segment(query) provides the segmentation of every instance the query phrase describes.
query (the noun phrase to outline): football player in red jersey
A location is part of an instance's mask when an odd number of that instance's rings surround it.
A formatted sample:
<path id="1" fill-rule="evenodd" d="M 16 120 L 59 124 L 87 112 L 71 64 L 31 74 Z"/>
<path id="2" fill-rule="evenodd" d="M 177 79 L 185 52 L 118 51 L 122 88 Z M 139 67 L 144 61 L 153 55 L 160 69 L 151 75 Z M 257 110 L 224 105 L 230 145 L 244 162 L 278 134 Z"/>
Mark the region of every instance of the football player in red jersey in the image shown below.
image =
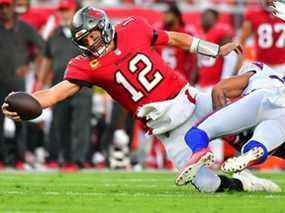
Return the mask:
<path id="1" fill-rule="evenodd" d="M 223 56 L 234 50 L 240 52 L 240 45 L 233 42 L 220 46 L 216 44 L 204 41 L 186 34 L 156 30 L 146 23 L 143 19 L 132 17 L 114 27 L 106 15 L 104 11 L 89 7 L 84 7 L 77 12 L 73 19 L 73 39 L 76 45 L 82 50 L 83 54 L 71 60 L 67 67 L 64 80 L 51 88 L 35 92 L 33 96 L 38 100 L 43 108 L 49 107 L 63 100 L 79 91 L 82 86 L 88 86 L 97 85 L 103 88 L 116 100 L 145 124 L 151 131 L 155 135 L 162 141 L 170 158 L 178 169 L 182 168 L 193 153 L 183 141 L 185 132 L 199 118 L 212 110 L 211 95 L 200 93 L 188 84 L 185 78 L 167 66 L 157 52 L 152 47 L 156 45 L 168 45 L 178 47 L 193 52 L 217 57 L 218 55 Z M 202 166 L 212 159 L 209 155 L 208 161 L 202 162 L 197 172 L 196 177 L 192 180 L 192 184 L 201 191 L 210 192 L 229 190 L 243 190 L 244 179 L 232 179 L 217 175 L 208 168 Z M 16 112 L 11 112 L 7 109 L 8 105 L 5 102 L 2 106 L 3 113 L 12 119 L 20 121 L 20 118 Z"/>
<path id="2" fill-rule="evenodd" d="M 275 16 L 271 12 L 270 5 L 273 5 L 267 0 L 262 0 L 261 5 L 247 8 L 244 15 L 244 21 L 242 25 L 242 32 L 240 38 L 241 44 L 244 44 L 249 36 L 253 35 L 256 49 L 256 60 L 267 64 L 271 66 L 275 71 L 279 72 L 285 76 L 285 24 L 282 20 Z"/>

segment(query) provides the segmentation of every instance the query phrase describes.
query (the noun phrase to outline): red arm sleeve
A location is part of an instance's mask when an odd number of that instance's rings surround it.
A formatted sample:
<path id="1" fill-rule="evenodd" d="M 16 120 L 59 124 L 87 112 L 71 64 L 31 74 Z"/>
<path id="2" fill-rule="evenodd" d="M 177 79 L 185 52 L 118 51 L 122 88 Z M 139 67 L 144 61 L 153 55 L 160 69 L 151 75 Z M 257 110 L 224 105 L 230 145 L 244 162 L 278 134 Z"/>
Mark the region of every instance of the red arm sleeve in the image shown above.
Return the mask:
<path id="1" fill-rule="evenodd" d="M 166 31 L 160 30 L 153 30 L 153 35 L 151 43 L 151 45 L 167 45 L 169 41 L 169 37 Z"/>

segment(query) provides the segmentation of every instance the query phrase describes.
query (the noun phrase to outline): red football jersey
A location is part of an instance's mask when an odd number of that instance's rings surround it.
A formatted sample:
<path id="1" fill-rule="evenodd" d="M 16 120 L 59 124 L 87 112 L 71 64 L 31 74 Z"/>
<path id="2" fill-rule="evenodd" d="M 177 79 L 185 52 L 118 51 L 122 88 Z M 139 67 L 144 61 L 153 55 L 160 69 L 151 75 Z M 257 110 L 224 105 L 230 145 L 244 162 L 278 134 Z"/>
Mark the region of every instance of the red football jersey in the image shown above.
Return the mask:
<path id="1" fill-rule="evenodd" d="M 211 86 L 215 84 L 219 81 L 220 81 L 221 76 L 223 67 L 223 57 L 219 57 L 215 58 L 207 56 L 199 55 L 198 56 L 199 77 L 198 84 L 201 87 L 206 87 Z M 219 44 L 224 37 L 232 37 L 233 35 L 233 30 L 231 26 L 227 24 L 224 24 L 221 23 L 217 24 L 207 32 L 200 36 L 204 39 L 211 42 Z"/>
<path id="2" fill-rule="evenodd" d="M 193 66 L 196 62 L 196 55 L 182 49 L 168 46 L 164 46 L 159 49 L 159 50 L 164 61 L 173 69 L 179 72 L 188 80 L 190 79 L 191 71 L 193 70 Z M 183 29 L 185 28 L 180 28 L 182 29 L 177 30 L 177 32 L 188 33 Z"/>
<path id="3" fill-rule="evenodd" d="M 270 13 L 261 8 L 257 7 L 249 7 L 246 11 L 244 16 L 245 20 L 250 22 L 253 28 L 256 50 L 256 60 L 272 65 L 285 64 L 285 23 L 280 19 L 274 16 Z"/>
<path id="4" fill-rule="evenodd" d="M 153 47 L 155 45 L 166 45 L 169 39 L 168 34 L 164 31 L 153 29 L 144 19 L 132 17 L 116 26 L 116 49 L 101 57 L 93 59 L 81 56 L 76 57 L 69 62 L 66 73 L 64 78 L 74 82 L 84 82 L 91 85 L 96 85 L 101 87 L 107 91 L 112 97 L 132 113 L 136 112 L 138 107 L 151 102 L 166 100 L 175 97 L 187 82 L 182 75 L 168 67 L 159 54 Z"/>

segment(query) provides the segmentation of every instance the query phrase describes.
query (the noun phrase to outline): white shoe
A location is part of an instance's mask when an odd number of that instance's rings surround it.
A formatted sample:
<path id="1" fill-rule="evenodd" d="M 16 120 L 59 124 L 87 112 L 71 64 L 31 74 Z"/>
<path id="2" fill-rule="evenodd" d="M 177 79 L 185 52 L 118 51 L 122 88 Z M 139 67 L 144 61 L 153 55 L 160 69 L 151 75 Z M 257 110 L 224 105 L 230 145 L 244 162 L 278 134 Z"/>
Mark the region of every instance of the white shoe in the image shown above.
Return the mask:
<path id="1" fill-rule="evenodd" d="M 222 164 L 221 169 L 223 172 L 228 173 L 232 173 L 239 172 L 243 170 L 254 163 L 257 160 L 264 154 L 264 150 L 260 147 L 256 147 L 252 149 L 245 153 L 240 155 L 241 156 L 231 158 L 227 160 Z"/>
<path id="2" fill-rule="evenodd" d="M 244 191 L 251 192 L 281 192 L 281 188 L 275 183 L 272 181 L 266 179 L 260 178 L 254 175 L 250 172 L 247 170 L 243 170 L 245 171 L 239 172 L 234 174 L 233 177 L 241 181 L 243 186 Z"/>
<path id="3" fill-rule="evenodd" d="M 211 166 L 214 162 L 214 157 L 213 153 L 208 149 L 210 148 L 205 148 L 201 150 L 200 151 L 193 154 L 188 162 L 178 173 L 176 177 L 176 185 L 179 186 L 185 185 L 191 182 L 195 177 L 197 173 L 202 166 Z"/>

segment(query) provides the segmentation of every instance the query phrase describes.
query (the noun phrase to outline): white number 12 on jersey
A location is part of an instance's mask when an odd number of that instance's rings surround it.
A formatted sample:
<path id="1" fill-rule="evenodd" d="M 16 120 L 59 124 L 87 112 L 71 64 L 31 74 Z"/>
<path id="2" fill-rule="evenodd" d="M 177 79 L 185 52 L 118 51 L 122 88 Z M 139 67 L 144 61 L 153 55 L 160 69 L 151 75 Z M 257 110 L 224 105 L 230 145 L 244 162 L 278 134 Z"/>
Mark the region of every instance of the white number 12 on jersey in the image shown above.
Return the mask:
<path id="1" fill-rule="evenodd" d="M 143 86 L 146 91 L 149 92 L 159 84 L 163 78 L 162 74 L 158 71 L 157 71 L 153 74 L 153 78 L 151 81 L 146 78 L 147 74 L 151 71 L 152 71 L 153 65 L 149 58 L 146 56 L 142 54 L 138 54 L 130 60 L 128 65 L 129 71 L 132 73 L 136 73 L 134 72 L 139 71 L 138 78 L 139 83 Z M 117 71 L 115 75 L 115 79 L 117 83 L 122 85 L 131 95 L 132 96 L 132 100 L 135 102 L 139 101 L 140 99 L 144 97 L 144 94 L 136 89 L 121 72 L 121 70 Z M 143 69 L 139 70 L 138 66 L 137 66 L 141 61 L 145 66 Z"/>

